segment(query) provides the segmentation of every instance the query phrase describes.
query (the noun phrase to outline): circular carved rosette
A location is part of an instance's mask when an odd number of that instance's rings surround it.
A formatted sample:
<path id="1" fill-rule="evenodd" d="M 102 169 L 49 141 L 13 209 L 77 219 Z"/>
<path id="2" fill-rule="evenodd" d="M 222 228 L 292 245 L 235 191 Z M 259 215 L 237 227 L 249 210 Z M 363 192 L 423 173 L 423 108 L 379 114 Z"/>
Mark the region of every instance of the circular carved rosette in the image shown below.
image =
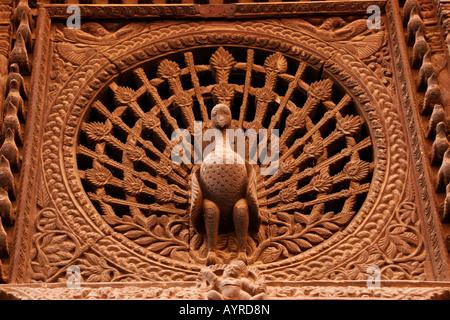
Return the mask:
<path id="1" fill-rule="evenodd" d="M 194 141 L 210 127 L 210 111 L 216 103 L 228 104 L 232 113 L 232 128 L 244 130 L 247 161 L 254 150 L 276 151 L 279 157 L 270 163 L 260 156 L 253 165 L 258 175 L 257 192 L 262 221 L 259 233 L 247 236 L 248 262 L 263 271 L 281 267 L 298 267 L 333 247 L 337 247 L 363 223 L 379 198 L 386 168 L 386 138 L 381 127 L 390 116 L 392 130 L 398 130 L 396 115 L 381 83 L 365 65 L 351 55 L 337 54 L 337 49 L 304 33 L 287 29 L 281 34 L 275 25 L 262 32 L 259 23 L 230 24 L 222 29 L 221 24 L 211 28 L 194 24 L 180 24 L 142 32 L 129 41 L 109 47 L 85 60 L 55 98 L 46 132 L 61 131 L 63 174 L 53 174 L 54 166 L 44 160 L 44 169 L 49 190 L 55 189 L 68 196 L 54 203 L 70 225 L 81 228 L 80 243 L 95 237 L 94 249 L 106 257 L 107 264 L 121 263 L 115 250 L 125 246 L 126 265 L 142 263 L 149 271 L 140 269 L 141 279 L 158 279 L 154 273 L 167 267 L 181 279 L 192 279 L 205 262 L 207 252 L 206 239 L 189 224 L 190 177 L 195 164 L 174 162 L 171 157 L 174 146 L 191 141 L 185 147 L 192 163 L 195 159 Z M 226 263 L 236 258 L 236 242 L 233 232 L 218 236 L 218 263 Z M 362 84 L 356 77 L 352 68 L 357 68 L 373 77 L 372 84 Z M 44 157 L 55 158 L 52 145 L 44 143 Z M 262 139 L 252 139 L 253 132 L 262 138 L 261 132 L 277 133 L 278 137 L 268 134 Z M 183 132 L 185 140 L 171 139 L 177 130 Z M 390 138 L 402 139 L 401 133 Z M 59 115 L 64 115 L 66 120 L 60 121 Z"/>

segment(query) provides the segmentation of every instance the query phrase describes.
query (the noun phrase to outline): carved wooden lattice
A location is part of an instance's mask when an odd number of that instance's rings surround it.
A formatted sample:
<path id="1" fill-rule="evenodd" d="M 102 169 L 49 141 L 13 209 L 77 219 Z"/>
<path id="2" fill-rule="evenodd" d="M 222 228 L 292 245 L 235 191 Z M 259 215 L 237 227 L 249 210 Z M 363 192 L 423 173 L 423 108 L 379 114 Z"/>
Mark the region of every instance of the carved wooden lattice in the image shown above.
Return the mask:
<path id="1" fill-rule="evenodd" d="M 249 263 L 268 263 L 292 257 L 315 246 L 346 226 L 364 202 L 372 177 L 372 144 L 366 125 L 350 95 L 328 74 L 305 63 L 268 51 L 217 46 L 172 54 L 158 60 L 154 60 L 121 74 L 98 96 L 87 113 L 81 126 L 77 159 L 84 187 L 102 217 L 119 233 L 151 251 L 176 260 L 203 264 L 206 256 L 206 244 L 201 234 L 197 234 L 189 225 L 189 188 L 190 174 L 194 165 L 188 164 L 179 165 L 171 161 L 171 152 L 177 141 L 171 141 L 171 135 L 175 130 L 185 128 L 194 136 L 195 121 L 202 121 L 204 131 L 210 127 L 210 111 L 216 102 L 230 105 L 233 117 L 232 127 L 236 129 L 279 129 L 279 169 L 272 175 L 259 175 L 258 194 L 263 223 L 259 233 L 248 238 Z M 221 234 L 218 243 L 219 255 L 225 263 L 234 257 L 236 243 L 231 234 Z M 253 150 L 256 146 L 247 137 L 247 150 Z"/>

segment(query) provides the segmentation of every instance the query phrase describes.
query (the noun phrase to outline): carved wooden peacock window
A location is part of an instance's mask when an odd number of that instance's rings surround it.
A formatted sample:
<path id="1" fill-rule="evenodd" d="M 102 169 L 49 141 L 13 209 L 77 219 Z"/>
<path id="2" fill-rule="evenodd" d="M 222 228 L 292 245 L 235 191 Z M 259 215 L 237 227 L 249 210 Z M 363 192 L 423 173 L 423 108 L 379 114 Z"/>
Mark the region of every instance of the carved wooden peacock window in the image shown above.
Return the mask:
<path id="1" fill-rule="evenodd" d="M 248 238 L 249 263 L 269 263 L 293 257 L 320 243 L 345 227 L 362 205 L 368 192 L 372 175 L 372 145 L 367 128 L 351 96 L 326 73 L 304 62 L 289 58 L 278 52 L 219 46 L 213 46 L 171 54 L 154 60 L 122 74 L 108 85 L 93 103 L 82 123 L 77 158 L 83 185 L 102 216 L 116 231 L 154 253 L 182 261 L 203 264 L 205 259 L 206 244 L 201 234 L 197 234 L 189 225 L 189 182 L 193 164 L 176 164 L 170 159 L 175 142 L 171 138 L 173 132 L 184 127 L 194 134 L 195 121 L 202 121 L 204 130 L 210 127 L 210 112 L 215 103 L 224 103 L 231 107 L 234 129 L 279 129 L 279 141 L 268 141 L 279 144 L 279 168 L 270 175 L 260 175 L 258 182 L 258 197 L 262 215 L 263 225 L 258 234 Z M 218 242 L 219 255 L 224 263 L 234 258 L 233 254 L 236 244 L 231 234 L 220 234 Z M 268 143 L 261 139 L 252 142 L 247 136 L 247 150 L 253 150 L 251 143 Z"/>

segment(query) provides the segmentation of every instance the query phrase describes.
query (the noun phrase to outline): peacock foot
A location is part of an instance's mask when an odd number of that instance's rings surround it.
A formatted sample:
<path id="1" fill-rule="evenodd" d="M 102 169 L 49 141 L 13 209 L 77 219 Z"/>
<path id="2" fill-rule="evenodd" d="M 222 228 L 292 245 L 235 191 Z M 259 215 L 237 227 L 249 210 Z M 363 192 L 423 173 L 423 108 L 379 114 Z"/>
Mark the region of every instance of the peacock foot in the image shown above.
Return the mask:
<path id="1" fill-rule="evenodd" d="M 247 256 L 246 252 L 242 251 L 238 253 L 238 255 L 237 260 L 240 260 L 243 261 L 247 266 L 248 262 L 247 260 Z"/>
<path id="2" fill-rule="evenodd" d="M 216 264 L 216 253 L 213 251 L 209 251 L 206 260 L 206 265 L 212 265 Z"/>

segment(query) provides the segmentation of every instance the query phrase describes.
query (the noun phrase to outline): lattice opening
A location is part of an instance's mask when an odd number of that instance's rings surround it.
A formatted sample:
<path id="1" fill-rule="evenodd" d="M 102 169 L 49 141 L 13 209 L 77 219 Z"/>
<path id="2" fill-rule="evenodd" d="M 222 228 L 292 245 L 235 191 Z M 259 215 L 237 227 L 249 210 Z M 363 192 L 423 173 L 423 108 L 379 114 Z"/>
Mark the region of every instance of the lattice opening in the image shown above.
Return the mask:
<path id="1" fill-rule="evenodd" d="M 175 164 L 171 159 L 171 152 L 177 143 L 171 140 L 172 132 L 177 129 L 188 129 L 193 143 L 194 121 L 203 121 L 205 129 L 209 128 L 210 111 L 217 102 L 230 105 L 233 119 L 232 128 L 248 129 L 279 129 L 279 166 L 272 176 L 259 174 L 258 195 L 263 223 L 258 234 L 249 236 L 248 247 L 249 263 L 261 262 L 268 263 L 292 257 L 319 244 L 346 226 L 362 205 L 369 189 L 373 168 L 372 146 L 368 128 L 349 94 L 319 67 L 311 66 L 274 52 L 225 46 L 200 48 L 170 54 L 162 58 L 150 61 L 117 77 L 102 91 L 86 113 L 79 137 L 78 164 L 84 186 L 96 208 L 115 229 L 153 252 L 179 260 L 203 263 L 206 256 L 206 246 L 202 237 L 189 227 L 189 181 L 194 164 Z M 234 258 L 234 239 L 228 234 L 222 234 L 219 239 L 220 258 L 225 262 Z M 269 139 L 268 146 L 276 145 L 276 141 Z M 247 150 L 251 148 L 251 141 L 247 138 Z M 261 161 L 254 168 L 261 171 Z"/>

